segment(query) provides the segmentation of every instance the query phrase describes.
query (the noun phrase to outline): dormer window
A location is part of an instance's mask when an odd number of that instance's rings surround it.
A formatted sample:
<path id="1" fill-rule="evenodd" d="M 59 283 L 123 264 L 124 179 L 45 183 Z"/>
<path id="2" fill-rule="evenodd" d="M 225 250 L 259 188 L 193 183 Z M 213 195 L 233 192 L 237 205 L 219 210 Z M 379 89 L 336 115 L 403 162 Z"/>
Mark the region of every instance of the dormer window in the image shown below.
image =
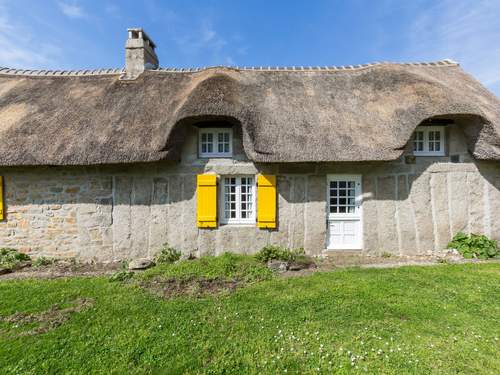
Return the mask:
<path id="1" fill-rule="evenodd" d="M 199 155 L 201 158 L 220 157 L 232 157 L 232 128 L 201 128 L 199 131 Z"/>
<path id="2" fill-rule="evenodd" d="M 444 156 L 445 154 L 444 144 L 445 140 L 445 135 L 444 126 L 419 126 L 415 131 L 413 137 L 413 154 L 417 156 Z"/>

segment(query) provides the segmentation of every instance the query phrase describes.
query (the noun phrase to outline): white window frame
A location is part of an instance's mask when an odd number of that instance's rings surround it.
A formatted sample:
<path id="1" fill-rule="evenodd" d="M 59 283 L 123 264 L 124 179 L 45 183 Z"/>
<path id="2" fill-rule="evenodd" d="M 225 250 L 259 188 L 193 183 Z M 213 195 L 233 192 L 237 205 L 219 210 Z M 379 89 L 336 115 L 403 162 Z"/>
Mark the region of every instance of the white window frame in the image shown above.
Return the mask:
<path id="1" fill-rule="evenodd" d="M 200 128 L 198 134 L 199 132 L 198 143 L 198 152 L 200 158 L 223 157 L 232 157 L 233 147 L 233 128 Z M 219 142 L 218 139 L 220 133 L 229 133 L 229 152 L 219 152 L 218 149 Z M 212 134 L 212 152 L 202 152 L 202 138 L 204 134 Z"/>
<path id="2" fill-rule="evenodd" d="M 412 137 L 412 143 L 413 155 L 418 156 L 445 156 L 445 126 L 420 126 L 416 128 L 414 133 Z M 440 151 L 429 151 L 429 145 L 430 142 L 429 137 L 429 132 L 439 132 L 440 136 Z M 414 141 L 416 132 L 423 132 L 423 151 L 416 151 L 414 148 Z"/>
<path id="3" fill-rule="evenodd" d="M 222 175 L 220 178 L 220 188 L 219 211 L 220 223 L 224 225 L 233 224 L 243 224 L 247 225 L 250 224 L 255 225 L 256 219 L 256 175 Z M 236 218 L 225 218 L 225 202 L 226 197 L 225 192 L 225 178 L 236 178 Z M 252 178 L 251 192 L 252 194 L 251 205 L 252 203 L 252 212 L 249 218 L 241 218 L 241 178 Z"/>

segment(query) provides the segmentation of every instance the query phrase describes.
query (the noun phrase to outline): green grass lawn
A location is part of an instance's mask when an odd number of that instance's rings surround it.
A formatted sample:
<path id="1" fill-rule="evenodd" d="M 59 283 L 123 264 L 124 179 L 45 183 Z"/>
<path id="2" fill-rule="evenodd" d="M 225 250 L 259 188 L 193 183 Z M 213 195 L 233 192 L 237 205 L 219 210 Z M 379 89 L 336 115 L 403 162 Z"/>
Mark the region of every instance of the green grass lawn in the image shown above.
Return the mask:
<path id="1" fill-rule="evenodd" d="M 393 374 L 496 374 L 500 368 L 500 263 L 391 268 L 389 269 L 352 269 L 295 278 L 266 280 L 240 289 L 233 293 L 199 298 L 184 297 L 167 300 L 161 299 L 131 283 L 111 283 L 105 278 L 76 278 L 35 281 L 0 281 L 0 316 L 5 318 L 19 312 L 36 313 L 47 311 L 56 303 L 66 308 L 79 298 L 89 299 L 94 304 L 72 314 L 61 325 L 43 332 L 25 335 L 37 328 L 37 323 L 20 324 L 0 320 L 0 374 L 58 374 L 62 373 L 139 374 L 201 373 L 221 374 L 330 373 Z"/>

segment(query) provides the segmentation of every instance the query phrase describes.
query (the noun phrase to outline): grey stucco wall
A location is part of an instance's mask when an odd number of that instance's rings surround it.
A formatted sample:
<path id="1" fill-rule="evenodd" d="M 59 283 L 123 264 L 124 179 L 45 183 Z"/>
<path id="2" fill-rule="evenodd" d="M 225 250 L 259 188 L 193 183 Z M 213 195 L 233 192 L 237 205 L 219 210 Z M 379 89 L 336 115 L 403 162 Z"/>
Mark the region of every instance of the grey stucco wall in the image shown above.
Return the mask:
<path id="1" fill-rule="evenodd" d="M 160 163 L 124 166 L 35 168 L 4 169 L 0 172 L 5 178 L 6 221 L 0 222 L 0 246 L 14 247 L 37 255 L 65 257 L 105 261 L 151 256 L 166 242 L 186 252 L 193 252 L 197 255 L 227 251 L 251 253 L 269 243 L 293 247 L 304 247 L 308 253 L 318 255 L 324 251 L 326 240 L 326 175 L 340 173 L 361 174 L 363 181 L 363 252 L 367 254 L 386 252 L 402 255 L 429 255 L 444 248 L 452 236 L 459 231 L 483 233 L 500 240 L 500 163 L 474 161 L 469 157 L 460 128 L 449 128 L 447 151 L 460 157 L 460 163 L 449 163 L 449 156 L 436 158 L 420 157 L 411 165 L 404 157 L 395 162 L 292 164 L 256 165 L 246 160 L 237 130 L 234 145 L 234 159 L 198 160 L 196 131 L 193 127 L 189 133 L 180 163 Z M 278 229 L 274 231 L 261 230 L 254 226 L 221 226 L 213 230 L 196 228 L 196 174 L 211 171 L 219 175 L 270 173 L 278 175 Z"/>

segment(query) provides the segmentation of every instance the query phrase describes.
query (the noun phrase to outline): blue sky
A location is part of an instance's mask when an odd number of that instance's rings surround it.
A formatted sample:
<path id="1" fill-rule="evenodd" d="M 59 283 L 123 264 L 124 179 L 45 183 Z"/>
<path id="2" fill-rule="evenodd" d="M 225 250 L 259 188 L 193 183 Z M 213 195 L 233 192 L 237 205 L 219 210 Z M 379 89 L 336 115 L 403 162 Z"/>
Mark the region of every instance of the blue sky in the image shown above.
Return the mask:
<path id="1" fill-rule="evenodd" d="M 0 66 L 28 68 L 69 69 L 120 67 L 124 66 L 124 45 L 127 27 L 143 27 L 156 43 L 161 67 L 192 67 L 216 65 L 262 66 L 295 65 L 348 65 L 379 61 L 429 61 L 450 58 L 461 63 L 464 69 L 471 73 L 500 97 L 500 0 L 350 0 L 305 0 L 183 1 L 54 0 L 35 1 L 21 0 L 0 0 Z"/>

